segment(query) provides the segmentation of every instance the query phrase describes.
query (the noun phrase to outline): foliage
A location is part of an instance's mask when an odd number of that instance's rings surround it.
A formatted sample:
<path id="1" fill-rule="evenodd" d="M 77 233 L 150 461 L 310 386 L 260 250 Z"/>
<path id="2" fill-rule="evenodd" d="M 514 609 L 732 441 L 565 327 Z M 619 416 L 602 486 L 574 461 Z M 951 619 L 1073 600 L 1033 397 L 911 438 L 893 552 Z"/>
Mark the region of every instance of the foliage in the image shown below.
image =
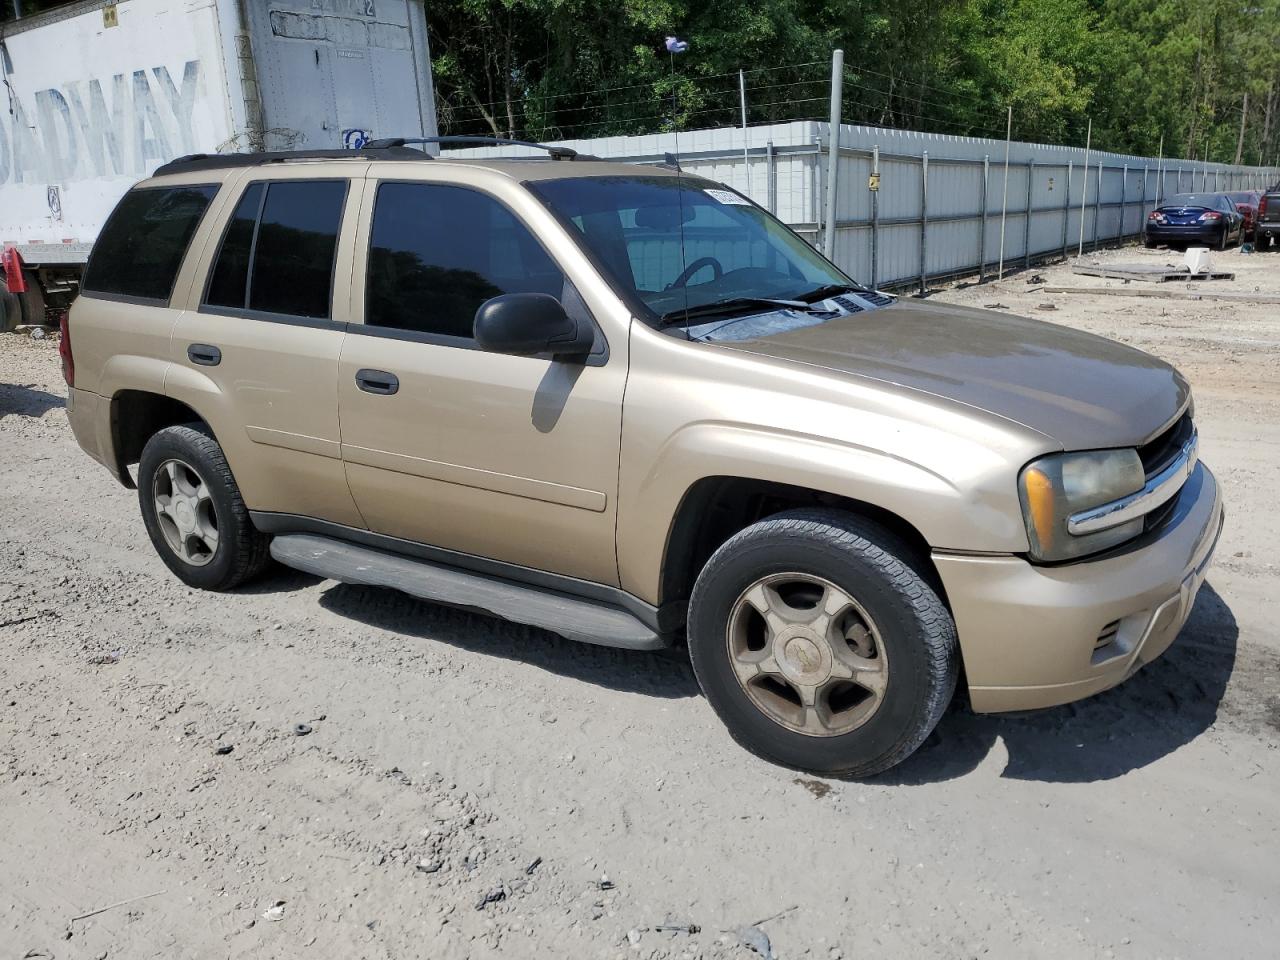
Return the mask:
<path id="1" fill-rule="evenodd" d="M 1013 107 L 1014 136 L 1026 140 L 1081 143 L 1090 117 L 1096 147 L 1127 152 L 1173 155 L 1230 162 L 1235 158 L 1242 114 L 1245 119 L 1242 161 L 1276 163 L 1280 152 L 1280 0 L 918 0 L 634 0 L 433 0 L 427 5 L 442 132 L 554 139 L 708 127 L 740 123 L 737 70 L 745 70 L 750 122 L 827 116 L 830 50 L 845 49 L 845 121 L 981 136 L 1003 136 L 1006 108 Z M 663 48 L 663 37 L 674 34 L 690 41 L 690 52 L 672 57 Z"/>

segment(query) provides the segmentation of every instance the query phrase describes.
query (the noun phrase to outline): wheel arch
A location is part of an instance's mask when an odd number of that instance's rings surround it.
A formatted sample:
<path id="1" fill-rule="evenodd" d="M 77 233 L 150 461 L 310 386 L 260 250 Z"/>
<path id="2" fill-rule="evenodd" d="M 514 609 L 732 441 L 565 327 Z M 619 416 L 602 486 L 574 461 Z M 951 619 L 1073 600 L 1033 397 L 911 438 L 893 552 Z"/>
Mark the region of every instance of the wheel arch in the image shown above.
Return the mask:
<path id="1" fill-rule="evenodd" d="M 123 389 L 112 394 L 110 411 L 112 455 L 116 476 L 126 488 L 132 489 L 136 486 L 127 468 L 140 460 L 142 451 L 148 440 L 160 430 L 167 427 L 196 422 L 202 423 L 212 432 L 207 420 L 189 405 L 173 397 L 147 390 Z"/>
<path id="2" fill-rule="evenodd" d="M 694 580 L 715 550 L 742 529 L 770 516 L 799 507 L 824 507 L 841 510 L 881 525 L 905 544 L 909 555 L 901 558 L 932 586 L 944 603 L 948 602 L 926 538 L 912 522 L 883 506 L 816 488 L 738 476 L 720 475 L 700 478 L 684 494 L 669 526 L 660 573 L 660 606 L 683 609 L 687 602 Z"/>

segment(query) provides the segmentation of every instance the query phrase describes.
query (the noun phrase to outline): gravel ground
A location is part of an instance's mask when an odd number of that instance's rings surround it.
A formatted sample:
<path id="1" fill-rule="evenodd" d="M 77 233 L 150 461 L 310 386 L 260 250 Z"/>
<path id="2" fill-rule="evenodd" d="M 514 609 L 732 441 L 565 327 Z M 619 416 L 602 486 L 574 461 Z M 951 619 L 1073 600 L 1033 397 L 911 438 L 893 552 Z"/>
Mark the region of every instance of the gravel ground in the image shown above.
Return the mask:
<path id="1" fill-rule="evenodd" d="M 132 495 L 78 450 L 68 428 L 54 339 L 0 338 L 0 710 L 0 958 L 138 958 L 796 957 L 1273 958 L 1280 938 L 1280 868 L 1275 799 L 1280 786 L 1280 640 L 1276 626 L 1278 520 L 1266 484 L 1280 466 L 1280 307 L 1038 293 L 1022 273 L 1000 283 L 938 291 L 937 299 L 1006 308 L 1112 336 L 1174 361 L 1195 384 L 1204 456 L 1225 484 L 1229 522 L 1191 622 L 1166 656 L 1122 687 L 1085 702 L 1025 717 L 985 718 L 953 708 L 926 747 L 900 768 L 870 783 L 815 780 L 756 761 L 730 742 L 679 657 L 608 651 L 376 589 L 349 587 L 281 571 L 233 595 L 198 594 L 175 581 L 151 551 Z M 1240 276 L 1215 288 L 1280 291 L 1280 254 L 1250 257 L 1234 251 L 1216 257 Z M 1051 283 L 1108 285 L 1055 266 L 1037 271 Z M 1160 263 L 1177 255 L 1129 248 L 1102 258 Z"/>

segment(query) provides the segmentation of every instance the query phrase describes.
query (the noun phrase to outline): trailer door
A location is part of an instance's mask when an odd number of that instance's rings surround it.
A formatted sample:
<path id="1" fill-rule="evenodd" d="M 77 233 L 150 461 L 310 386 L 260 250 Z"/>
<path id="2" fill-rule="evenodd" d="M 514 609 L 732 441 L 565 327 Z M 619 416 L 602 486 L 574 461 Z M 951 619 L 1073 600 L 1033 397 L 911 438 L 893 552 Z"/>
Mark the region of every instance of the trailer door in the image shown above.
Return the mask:
<path id="1" fill-rule="evenodd" d="M 262 102 L 266 150 L 356 148 L 369 139 L 394 136 L 413 137 L 437 135 L 423 7 L 420 0 L 271 0 L 247 5 L 252 49 Z"/>

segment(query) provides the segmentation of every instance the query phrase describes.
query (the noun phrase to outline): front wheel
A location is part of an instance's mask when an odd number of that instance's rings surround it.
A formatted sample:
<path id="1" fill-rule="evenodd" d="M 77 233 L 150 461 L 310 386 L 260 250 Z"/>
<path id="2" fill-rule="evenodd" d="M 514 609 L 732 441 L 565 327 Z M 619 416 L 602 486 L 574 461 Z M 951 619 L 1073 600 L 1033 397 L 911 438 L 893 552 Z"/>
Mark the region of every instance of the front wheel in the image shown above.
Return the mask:
<path id="1" fill-rule="evenodd" d="M 201 423 L 164 428 L 151 437 L 142 451 L 137 485 L 144 522 L 155 549 L 170 570 L 189 586 L 216 591 L 229 590 L 258 574 L 268 562 L 269 538 L 255 529 L 220 446 Z"/>
<path id="2" fill-rule="evenodd" d="M 886 528 L 837 510 L 796 510 L 770 517 L 739 532 L 715 552 L 697 579 L 690 604 L 688 639 L 694 671 L 709 702 L 739 744 L 767 760 L 816 773 L 867 777 L 888 769 L 912 754 L 935 727 L 954 694 L 958 671 L 955 624 L 937 593 L 912 565 L 910 548 Z"/>

